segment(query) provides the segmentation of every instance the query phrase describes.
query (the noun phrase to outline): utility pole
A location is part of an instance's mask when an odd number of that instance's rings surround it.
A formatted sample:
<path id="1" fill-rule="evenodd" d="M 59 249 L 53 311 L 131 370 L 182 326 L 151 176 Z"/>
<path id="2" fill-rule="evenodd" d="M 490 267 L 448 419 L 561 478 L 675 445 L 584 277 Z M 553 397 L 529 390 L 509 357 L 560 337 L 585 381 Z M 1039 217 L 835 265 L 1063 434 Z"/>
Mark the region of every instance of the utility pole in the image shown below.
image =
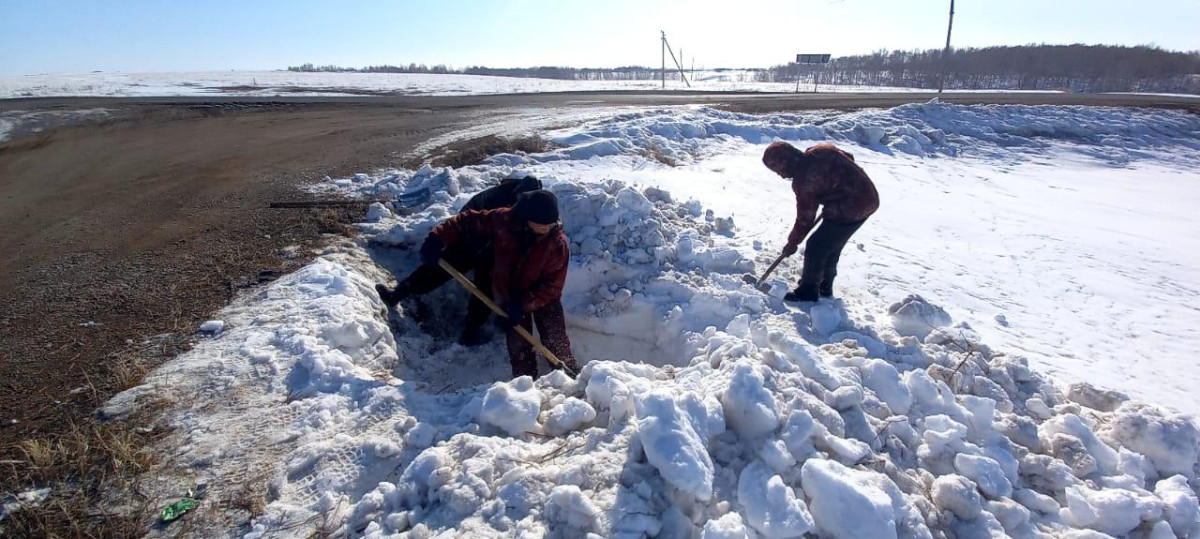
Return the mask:
<path id="1" fill-rule="evenodd" d="M 690 89 L 690 84 L 681 62 L 681 58 L 676 58 L 674 51 L 669 45 L 665 36 L 665 31 L 662 31 L 662 39 L 665 51 L 669 52 L 676 67 L 682 79 Z M 663 86 L 665 89 L 665 56 L 663 62 Z"/>
<path id="2" fill-rule="evenodd" d="M 938 91 L 939 95 L 943 92 L 946 73 L 949 58 L 954 11 L 954 0 L 951 0 L 950 5 L 949 20 L 945 47 L 943 55 L 941 74 L 939 78 L 939 83 Z"/>
<path id="3" fill-rule="evenodd" d="M 661 31 L 661 43 L 662 65 L 660 73 L 661 73 L 662 83 L 662 88 L 665 89 L 665 66 L 666 44 L 665 31 Z"/>

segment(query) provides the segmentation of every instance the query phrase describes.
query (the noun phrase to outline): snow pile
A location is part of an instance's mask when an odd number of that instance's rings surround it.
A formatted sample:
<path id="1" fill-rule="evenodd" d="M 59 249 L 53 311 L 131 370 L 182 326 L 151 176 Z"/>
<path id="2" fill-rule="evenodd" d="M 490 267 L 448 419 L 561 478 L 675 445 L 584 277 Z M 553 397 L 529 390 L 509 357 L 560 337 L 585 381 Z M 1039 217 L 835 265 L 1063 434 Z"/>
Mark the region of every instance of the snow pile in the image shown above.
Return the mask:
<path id="1" fill-rule="evenodd" d="M 444 441 L 417 454 L 396 481 L 385 481 L 353 506 L 346 530 L 377 537 L 407 531 L 422 534 L 457 528 L 460 533 L 564 536 L 585 531 L 608 535 L 736 534 L 751 529 L 764 537 L 795 537 L 810 531 L 831 537 L 931 537 L 936 530 L 953 529 L 960 533 L 1061 533 L 1075 526 L 1118 535 L 1152 530 L 1159 521 L 1194 532 L 1196 464 L 1186 474 L 1163 470 L 1116 439 L 1119 417 L 1132 411 L 1128 405 L 1113 413 L 1084 409 L 1066 400 L 1064 393 L 1006 356 L 975 358 L 935 343 L 916 346 L 932 362 L 927 369 L 895 361 L 892 350 L 906 337 L 887 331 L 879 336 L 889 348 L 884 358 L 899 366 L 914 402 L 907 416 L 899 416 L 868 387 L 858 384 L 863 372 L 858 361 L 787 338 L 769 329 L 778 315 L 767 315 L 742 337 L 712 327 L 702 335 L 707 342 L 686 367 L 669 369 L 630 363 L 590 362 L 574 382 L 557 373 L 535 382 L 530 390 L 510 391 L 508 382 L 497 382 L 482 396 L 481 409 L 520 409 L 521 422 L 533 417 L 536 422 L 497 436 L 463 425 L 439 425 Z M 964 360 L 968 371 L 998 384 L 1013 403 L 1038 397 L 1054 405 L 1054 419 L 1040 422 L 1021 411 L 997 412 L 994 400 L 971 390 L 956 392 L 943 380 L 931 377 Z M 534 432 L 554 420 L 559 405 L 573 400 L 585 402 L 596 414 L 548 441 Z M 1120 453 L 1115 468 L 1072 469 L 1069 456 L 1053 454 L 1053 437 L 1077 436 L 1076 451 L 1101 463 Z M 825 371 L 836 385 L 833 391 L 800 371 L 803 364 Z M 1197 447 L 1186 438 L 1196 430 L 1192 425 L 1173 456 L 1186 459 Z M 741 340 L 747 352 L 731 360 L 723 350 L 731 340 Z M 540 414 L 525 409 L 540 400 Z M 1035 427 L 1029 439 L 1024 425 Z M 505 405 L 489 402 L 501 396 Z"/>
<path id="2" fill-rule="evenodd" d="M 483 399 L 479 416 L 480 421 L 497 427 L 511 435 L 518 435 L 536 427 L 541 405 L 541 394 L 534 390 L 532 378 L 521 377 L 510 383 L 498 383 L 488 390 Z"/>
<path id="3" fill-rule="evenodd" d="M 712 143 L 735 140 L 762 145 L 775 140 L 829 141 L 860 146 L 877 152 L 936 157 L 967 156 L 1011 163 L 1062 149 L 1119 166 L 1146 159 L 1185 162 L 1174 154 L 1180 147 L 1193 153 L 1200 148 L 1195 136 L 1200 122 L 1194 115 L 1174 111 L 1065 106 L 1025 106 L 1011 105 L 963 106 L 928 103 L 849 113 L 821 113 L 750 115 L 708 108 L 662 109 L 622 114 L 550 134 L 549 140 L 565 146 L 558 150 L 534 156 L 502 156 L 493 161 L 496 165 L 523 166 L 560 160 L 577 160 L 618 155 L 661 156 L 676 164 L 689 164 L 724 149 Z"/>
<path id="4" fill-rule="evenodd" d="M 343 531 L 377 537 L 407 531 L 422 535 L 452 528 L 462 533 L 566 536 L 589 532 L 605 535 L 744 534 L 749 530 L 766 537 L 795 537 L 809 531 L 835 537 L 880 536 L 927 537 L 944 528 L 961 533 L 1059 533 L 1076 526 L 1119 535 L 1164 525 L 1194 527 L 1196 462 L 1195 425 L 1175 416 L 1140 413 L 1139 404 L 1124 404 L 1112 413 L 1084 408 L 1015 359 L 988 350 L 957 348 L 942 333 L 915 340 L 888 326 L 841 328 L 841 338 L 819 348 L 771 327 L 786 327 L 791 314 L 763 313 L 755 322 L 738 315 L 723 330 L 711 327 L 694 336 L 699 347 L 685 367 L 673 368 L 630 363 L 590 362 L 574 382 L 557 372 L 534 383 L 526 378 L 469 391 L 457 415 L 443 414 L 434 445 L 392 439 L 389 460 L 400 461 L 396 479 L 384 477 L 346 510 Z M 1178 475 L 1129 449 L 1130 442 L 1180 460 L 1191 458 L 1192 469 Z M 276 529 L 303 516 L 280 512 L 280 500 L 256 523 L 259 531 Z M 1079 459 L 1055 450 L 1054 439 L 1075 438 L 1074 453 L 1104 464 L 1080 471 L 1069 464 Z M 397 410 L 381 419 L 387 433 L 416 430 Z M 1023 410 L 1026 402 L 1040 402 L 1053 417 L 1039 420 Z M 328 516 L 329 501 L 306 510 Z M 1129 414 L 1150 419 L 1140 425 L 1126 425 Z M 554 424 L 557 438 L 541 437 Z M 407 411 L 422 413 L 414 401 Z M 1179 449 L 1163 448 L 1170 439 Z"/>
<path id="5" fill-rule="evenodd" d="M 501 339 L 474 350 L 449 343 L 466 297 L 451 286 L 393 316 L 394 335 L 387 333 L 370 281 L 385 279 L 360 251 L 324 258 L 220 315 L 230 328 L 153 376 L 149 387 L 129 392 L 113 404 L 134 402 L 157 388 L 203 395 L 176 420 L 185 472 L 213 486 L 262 481 L 271 493 L 264 511 L 251 521 L 250 537 L 296 534 L 429 537 L 448 532 L 471 536 L 794 537 L 810 534 L 826 537 L 1065 536 L 1084 530 L 1115 535 L 1199 536 L 1200 431 L 1191 419 L 1093 388 L 1064 389 L 1033 369 L 1023 356 L 986 345 L 979 330 L 923 292 L 919 280 L 897 298 L 853 290 L 845 297 L 798 309 L 743 283 L 741 276 L 767 259 L 741 231 L 754 216 L 739 214 L 733 228 L 718 203 L 683 200 L 664 184 L 640 185 L 626 179 L 669 172 L 641 152 L 653 144 L 694 165 L 687 175 L 718 166 L 722 148 L 761 154 L 761 140 L 729 139 L 738 130 L 754 138 L 775 128 L 740 117 L 704 111 L 671 115 L 660 112 L 596 121 L 566 148 L 535 156 L 499 156 L 483 167 L 386 172 L 335 181 L 337 189 L 371 196 L 431 188 L 428 202 L 375 212 L 361 226 L 366 242 L 380 247 L 375 259 L 401 272 L 414 266 L 416 246 L 432 226 L 454 213 L 472 194 L 507 176 L 534 172 L 559 196 L 572 246 L 572 266 L 564 298 L 571 335 L 584 366 L 576 381 L 558 372 L 510 381 Z M 194 517 L 217 514 L 228 530 L 238 517 L 212 507 Z M 687 114 L 708 115 L 697 130 Z M 989 117 L 967 109 L 961 117 Z"/>

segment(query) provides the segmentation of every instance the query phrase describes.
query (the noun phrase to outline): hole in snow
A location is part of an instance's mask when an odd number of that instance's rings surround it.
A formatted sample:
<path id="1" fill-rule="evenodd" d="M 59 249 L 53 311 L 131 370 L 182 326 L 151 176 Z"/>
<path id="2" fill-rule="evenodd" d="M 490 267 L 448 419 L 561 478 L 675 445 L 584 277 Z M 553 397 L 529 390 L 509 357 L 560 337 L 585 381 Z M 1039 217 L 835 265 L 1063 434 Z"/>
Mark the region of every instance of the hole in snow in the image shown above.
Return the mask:
<path id="1" fill-rule="evenodd" d="M 452 280 L 430 294 L 405 299 L 388 316 L 401 361 L 393 374 L 398 378 L 415 382 L 427 391 L 443 393 L 511 378 L 511 369 L 505 344 L 505 333 L 494 314 L 484 326 L 487 343 L 469 348 L 457 343 L 465 322 L 469 293 Z M 574 353 L 581 366 L 592 361 L 625 361 L 657 365 L 686 365 L 689 358 L 685 352 L 683 332 L 664 323 L 662 317 L 648 305 L 634 305 L 620 313 L 600 317 L 577 314 L 579 306 L 586 307 L 591 297 L 591 285 L 569 282 L 587 278 L 587 272 L 575 272 L 569 281 L 563 300 L 567 310 L 567 326 Z M 405 278 L 417 265 L 414 248 L 375 247 L 369 250 L 373 259 L 399 279 Z M 550 372 L 548 363 L 540 357 L 539 368 L 543 374 Z"/>

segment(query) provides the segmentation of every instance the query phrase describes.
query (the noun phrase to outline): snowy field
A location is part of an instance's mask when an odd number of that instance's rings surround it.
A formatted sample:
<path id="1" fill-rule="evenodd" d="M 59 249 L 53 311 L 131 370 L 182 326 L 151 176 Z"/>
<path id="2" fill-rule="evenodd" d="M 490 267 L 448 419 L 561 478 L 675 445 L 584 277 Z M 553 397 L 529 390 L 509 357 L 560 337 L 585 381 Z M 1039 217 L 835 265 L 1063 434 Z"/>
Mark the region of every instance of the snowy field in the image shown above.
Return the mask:
<path id="1" fill-rule="evenodd" d="M 880 111 L 753 116 L 696 107 L 609 111 L 567 129 L 539 133 L 560 146 L 542 155 L 498 155 L 484 165 L 462 169 L 393 170 L 328 181 L 316 188 L 383 198 L 429 186 L 433 200 L 402 212 L 375 204 L 362 223 L 362 242 L 341 241 L 308 267 L 240 298 L 220 314 L 225 328 L 111 402 L 106 412 L 117 417 L 146 402 L 174 402 L 173 469 L 153 474 L 151 490 L 168 499 L 202 483 L 209 493 L 190 523 L 212 535 L 271 537 L 326 533 L 340 536 L 703 537 L 1105 537 L 1200 537 L 1200 433 L 1196 424 L 1200 337 L 1200 217 L 1190 210 L 1200 203 L 1200 119 L 1183 113 L 1120 109 L 925 104 Z M 452 285 L 394 314 L 392 331 L 371 285 L 412 269 L 423 236 L 478 191 L 506 176 L 536 174 L 560 197 L 573 258 L 564 301 L 582 375 L 510 380 L 501 337 L 476 350 L 452 344 L 466 297 Z M 800 309 L 779 300 L 799 271 L 799 257 L 784 263 L 766 295 L 741 282 L 743 274 L 762 271 L 779 250 L 795 213 L 790 188 L 758 161 L 766 144 L 779 138 L 803 146 L 830 140 L 852 152 L 878 185 L 883 206 L 846 248 L 836 298 Z M 267 489 L 266 507 L 247 530 L 233 528 L 251 515 L 226 503 L 245 487 Z"/>
<path id="2" fill-rule="evenodd" d="M 329 73 L 308 73 L 281 71 L 230 71 L 224 72 L 137 73 L 95 73 L 75 75 L 39 75 L 0 79 L 0 98 L 89 96 L 124 97 L 229 95 L 234 96 L 326 96 L 378 94 L 447 96 L 579 91 L 654 90 L 663 88 L 661 82 L 654 80 L 628 81 L 583 81 L 447 74 Z M 793 92 L 796 88 L 794 83 L 754 83 L 753 73 L 744 71 L 718 72 L 698 72 L 690 90 L 700 91 L 775 92 Z M 819 91 L 870 92 L 918 92 L 927 90 L 906 88 L 820 85 Z M 667 81 L 667 90 L 689 90 L 682 81 Z M 811 82 L 802 86 L 802 91 L 812 91 Z"/>

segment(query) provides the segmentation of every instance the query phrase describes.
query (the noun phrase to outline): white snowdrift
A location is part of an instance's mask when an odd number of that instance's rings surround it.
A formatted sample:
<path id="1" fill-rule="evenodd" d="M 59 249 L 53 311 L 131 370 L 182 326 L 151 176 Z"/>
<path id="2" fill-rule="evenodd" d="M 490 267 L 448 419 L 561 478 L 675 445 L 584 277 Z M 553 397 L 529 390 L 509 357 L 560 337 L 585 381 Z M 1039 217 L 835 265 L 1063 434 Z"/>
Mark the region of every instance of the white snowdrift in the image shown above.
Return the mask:
<path id="1" fill-rule="evenodd" d="M 395 214 L 376 210 L 362 229 L 368 242 L 405 248 L 377 250 L 376 258 L 399 271 L 413 267 L 415 246 L 430 228 L 485 185 L 511 174 L 537 173 L 561 199 L 574 259 L 565 297 L 570 332 L 585 367 L 576 381 L 560 373 L 511 381 L 500 340 L 476 350 L 448 344 L 466 296 L 449 286 L 421 306 L 435 322 L 423 326 L 401 312 L 395 338 L 386 331 L 370 282 L 383 278 L 360 254 L 331 255 L 243 300 L 220 315 L 227 329 L 154 374 L 145 386 L 114 400 L 112 414 L 162 392 L 195 395 L 175 419 L 182 451 L 177 473 L 210 486 L 210 503 L 195 515 L 225 534 L 239 518 L 216 503 L 247 480 L 246 470 L 261 471 L 271 489 L 265 513 L 253 519 L 249 537 L 327 533 L 367 537 L 526 536 L 798 537 L 808 532 L 822 537 L 1068 536 L 1084 530 L 1119 535 L 1200 537 L 1198 498 L 1200 431 L 1191 419 L 1135 401 L 1097 399 L 1092 391 L 1068 392 L 1002 346 L 990 347 L 954 306 L 940 307 L 934 299 L 907 299 L 910 309 L 888 307 L 914 293 L 931 298 L 915 279 L 896 298 L 878 297 L 858 289 L 864 281 L 838 282 L 846 297 L 799 310 L 743 284 L 741 274 L 762 265 L 745 232 L 759 227 L 750 215 L 717 226 L 722 201 L 704 186 L 679 190 L 705 200 L 682 201 L 663 187 L 684 183 L 678 172 L 643 157 L 652 146 L 687 163 L 696 182 L 729 151 L 754 154 L 785 120 L 674 111 L 599 120 L 559 139 L 570 146 L 538 156 L 499 156 L 487 165 L 460 170 L 394 171 L 342 181 L 337 188 L 374 195 L 431 187 L 432 203 Z M 1014 162 L 1038 153 L 1074 152 L 1110 166 L 1112 154 L 1085 152 L 1098 131 L 1081 131 L 1050 143 L 1035 138 L 989 142 L 956 132 L 922 150 L 927 159 L 993 159 L 998 151 Z M 1094 126 L 1143 149 L 1122 164 L 1195 162 L 1195 119 L 1155 112 L 1162 133 L 1123 129 L 1115 116 Z M 933 107 L 931 117 L 984 119 L 997 115 L 977 108 Z M 833 118 L 813 134 L 854 136 L 857 118 Z M 1023 113 L 1052 121 L 1069 110 L 1024 110 L 1003 117 L 1015 129 Z M 606 157 L 587 154 L 602 135 L 620 150 Z M 654 186 L 635 186 L 625 178 L 645 179 L 665 177 Z M 909 331 L 914 320 L 930 321 L 928 333 Z M 855 152 L 875 172 L 871 149 Z M 884 156 L 896 146 L 878 144 L 873 151 Z M 776 178 L 774 197 L 790 196 Z M 869 256 L 848 251 L 844 263 Z"/>

